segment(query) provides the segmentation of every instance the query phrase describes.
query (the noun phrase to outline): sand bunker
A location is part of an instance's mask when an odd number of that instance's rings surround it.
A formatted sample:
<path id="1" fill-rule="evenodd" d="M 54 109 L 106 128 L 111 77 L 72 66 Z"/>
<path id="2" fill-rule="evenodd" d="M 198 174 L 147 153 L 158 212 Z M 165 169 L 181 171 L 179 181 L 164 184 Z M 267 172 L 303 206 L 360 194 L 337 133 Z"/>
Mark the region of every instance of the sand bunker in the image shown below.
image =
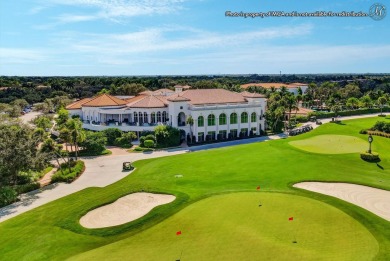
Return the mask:
<path id="1" fill-rule="evenodd" d="M 312 182 L 302 182 L 294 185 L 294 187 L 300 188 L 324 194 L 335 197 L 354 204 L 359 206 L 389 221 L 390 221 L 390 191 L 383 190 L 360 185 L 351 184 L 345 183 L 334 183 Z"/>
<path id="2" fill-rule="evenodd" d="M 120 225 L 137 219 L 145 215 L 155 207 L 160 205 L 167 204 L 175 200 L 175 195 L 156 194 L 140 192 L 141 193 L 134 193 L 123 197 L 110 204 L 100 207 L 89 212 L 80 219 L 80 224 L 87 228 L 102 228 Z"/>

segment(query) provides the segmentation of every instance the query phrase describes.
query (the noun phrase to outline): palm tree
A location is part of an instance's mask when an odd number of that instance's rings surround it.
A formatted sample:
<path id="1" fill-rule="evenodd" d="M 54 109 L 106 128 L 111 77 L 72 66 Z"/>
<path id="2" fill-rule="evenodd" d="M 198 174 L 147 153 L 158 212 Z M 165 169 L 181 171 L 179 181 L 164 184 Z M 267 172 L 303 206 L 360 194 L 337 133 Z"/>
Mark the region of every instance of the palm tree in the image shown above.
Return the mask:
<path id="1" fill-rule="evenodd" d="M 289 113 L 288 116 L 288 126 L 290 126 L 290 124 L 291 114 L 292 110 L 298 110 L 298 107 L 296 105 L 297 101 L 295 96 L 291 94 L 285 97 L 284 98 L 286 106 L 287 109 Z"/>
<path id="2" fill-rule="evenodd" d="M 53 156 L 57 162 L 59 169 L 63 172 L 59 161 L 60 157 L 64 162 L 66 162 L 62 155 L 61 154 L 61 145 L 57 145 L 54 141 L 53 139 L 49 138 L 43 142 L 40 150 L 42 151 L 40 152 L 48 153 L 48 154 Z"/>
<path id="3" fill-rule="evenodd" d="M 379 115 L 384 115 L 382 114 L 383 108 L 383 107 L 387 102 L 387 100 L 385 96 L 382 96 L 378 98 L 377 102 L 380 107 L 381 111 L 381 114 Z"/>
<path id="4" fill-rule="evenodd" d="M 76 161 L 78 158 L 78 153 L 79 149 L 78 145 L 79 143 L 84 141 L 86 137 L 84 130 L 82 128 L 82 123 L 79 119 L 75 118 L 76 119 L 69 119 L 67 123 L 66 124 L 69 131 L 71 144 L 72 143 L 75 147 L 75 155 Z"/>
<path id="5" fill-rule="evenodd" d="M 186 124 L 190 125 L 190 139 L 192 144 L 193 133 L 192 135 L 192 127 L 194 124 L 194 118 L 193 120 L 192 116 L 189 116 L 186 121 Z"/>

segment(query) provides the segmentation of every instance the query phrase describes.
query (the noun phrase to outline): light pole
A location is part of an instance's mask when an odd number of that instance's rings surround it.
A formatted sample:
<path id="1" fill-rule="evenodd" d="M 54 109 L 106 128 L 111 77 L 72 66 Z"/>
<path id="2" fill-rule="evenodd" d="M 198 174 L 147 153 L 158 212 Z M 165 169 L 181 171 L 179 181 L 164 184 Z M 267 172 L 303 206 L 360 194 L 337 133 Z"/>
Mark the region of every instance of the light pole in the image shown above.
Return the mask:
<path id="1" fill-rule="evenodd" d="M 369 135 L 368 140 L 369 144 L 369 148 L 368 153 L 371 154 L 371 143 L 373 142 L 373 138 L 372 135 Z"/>

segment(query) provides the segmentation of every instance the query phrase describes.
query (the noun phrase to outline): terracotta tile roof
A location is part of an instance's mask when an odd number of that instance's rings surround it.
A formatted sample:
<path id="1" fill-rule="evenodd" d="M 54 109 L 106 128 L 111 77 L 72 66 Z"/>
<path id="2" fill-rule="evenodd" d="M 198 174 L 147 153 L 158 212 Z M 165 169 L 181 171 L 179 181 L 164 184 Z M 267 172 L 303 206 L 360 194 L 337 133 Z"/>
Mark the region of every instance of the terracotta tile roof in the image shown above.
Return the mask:
<path id="1" fill-rule="evenodd" d="M 147 91 L 140 92 L 139 95 L 151 95 L 154 93 L 152 91 L 146 90 Z"/>
<path id="2" fill-rule="evenodd" d="M 313 110 L 305 108 L 300 107 L 298 111 L 292 110 L 291 115 L 297 114 L 298 115 L 307 115 L 311 112 L 313 112 Z M 287 110 L 286 113 L 289 113 Z"/>
<path id="3" fill-rule="evenodd" d="M 246 98 L 265 98 L 266 96 L 262 94 L 255 93 L 251 93 L 246 91 L 242 92 L 241 91 L 241 95 Z"/>
<path id="4" fill-rule="evenodd" d="M 173 102 L 189 101 L 191 100 L 189 99 L 179 95 L 175 95 L 174 97 L 170 97 L 166 100 Z"/>
<path id="5" fill-rule="evenodd" d="M 160 108 L 167 107 L 167 103 L 163 96 L 151 95 L 141 95 L 143 96 L 134 97 L 138 99 L 129 100 L 127 104 L 127 107 L 132 108 Z"/>
<path id="6" fill-rule="evenodd" d="M 223 89 L 191 89 L 182 92 L 171 95 L 168 99 L 169 100 L 173 99 L 178 96 L 186 98 L 190 100 L 189 103 L 194 105 L 197 104 L 210 104 L 233 103 L 245 103 L 246 101 L 244 97 L 239 93 L 233 92 Z"/>
<path id="7" fill-rule="evenodd" d="M 165 89 L 159 89 L 153 92 L 153 94 L 158 95 L 164 95 L 168 93 L 174 93 L 175 91 L 169 89 L 163 88 Z"/>
<path id="8" fill-rule="evenodd" d="M 252 86 L 262 87 L 268 89 L 272 88 L 270 87 L 280 88 L 284 86 L 287 88 L 295 88 L 301 86 L 306 86 L 309 84 L 295 83 L 251 83 L 247 84 L 241 85 L 241 88 L 245 88 L 244 89 L 248 88 Z"/>
<path id="9" fill-rule="evenodd" d="M 126 101 L 107 94 L 102 94 L 93 98 L 89 101 L 83 104 L 83 107 L 100 107 L 115 106 L 119 106 L 124 105 L 127 103 Z"/>
<path id="10" fill-rule="evenodd" d="M 82 99 L 66 106 L 66 109 L 70 110 L 81 109 L 82 105 L 91 100 L 91 98 L 85 98 L 83 99 Z"/>

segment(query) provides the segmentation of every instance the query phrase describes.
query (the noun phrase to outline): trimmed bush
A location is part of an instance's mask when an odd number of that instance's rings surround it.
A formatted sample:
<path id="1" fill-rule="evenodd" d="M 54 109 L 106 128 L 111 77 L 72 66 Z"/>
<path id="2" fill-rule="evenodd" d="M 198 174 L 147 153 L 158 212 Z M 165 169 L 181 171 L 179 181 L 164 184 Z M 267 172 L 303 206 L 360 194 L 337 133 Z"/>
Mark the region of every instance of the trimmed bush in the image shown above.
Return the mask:
<path id="1" fill-rule="evenodd" d="M 374 152 L 371 153 L 371 154 L 367 152 L 364 152 L 360 154 L 361 159 L 362 159 L 369 162 L 378 162 L 380 161 L 379 154 Z"/>
<path id="2" fill-rule="evenodd" d="M 148 140 L 150 139 L 144 141 L 144 146 L 148 148 L 154 147 L 155 143 L 153 140 Z"/>
<path id="3" fill-rule="evenodd" d="M 363 134 L 367 134 L 367 130 L 363 129 L 358 133 Z"/>
<path id="4" fill-rule="evenodd" d="M 58 170 L 52 177 L 51 181 L 52 183 L 57 182 L 63 182 L 70 183 L 72 182 L 79 176 L 84 172 L 85 168 L 84 162 L 79 160 L 80 161 L 75 161 L 71 162 L 71 167 L 70 171 L 66 163 L 62 164 L 61 165 L 61 169 Z"/>
<path id="5" fill-rule="evenodd" d="M 13 188 L 9 187 L 4 187 L 0 188 L 0 207 L 2 207 L 10 204 L 16 201 L 17 201 L 17 193 Z"/>

